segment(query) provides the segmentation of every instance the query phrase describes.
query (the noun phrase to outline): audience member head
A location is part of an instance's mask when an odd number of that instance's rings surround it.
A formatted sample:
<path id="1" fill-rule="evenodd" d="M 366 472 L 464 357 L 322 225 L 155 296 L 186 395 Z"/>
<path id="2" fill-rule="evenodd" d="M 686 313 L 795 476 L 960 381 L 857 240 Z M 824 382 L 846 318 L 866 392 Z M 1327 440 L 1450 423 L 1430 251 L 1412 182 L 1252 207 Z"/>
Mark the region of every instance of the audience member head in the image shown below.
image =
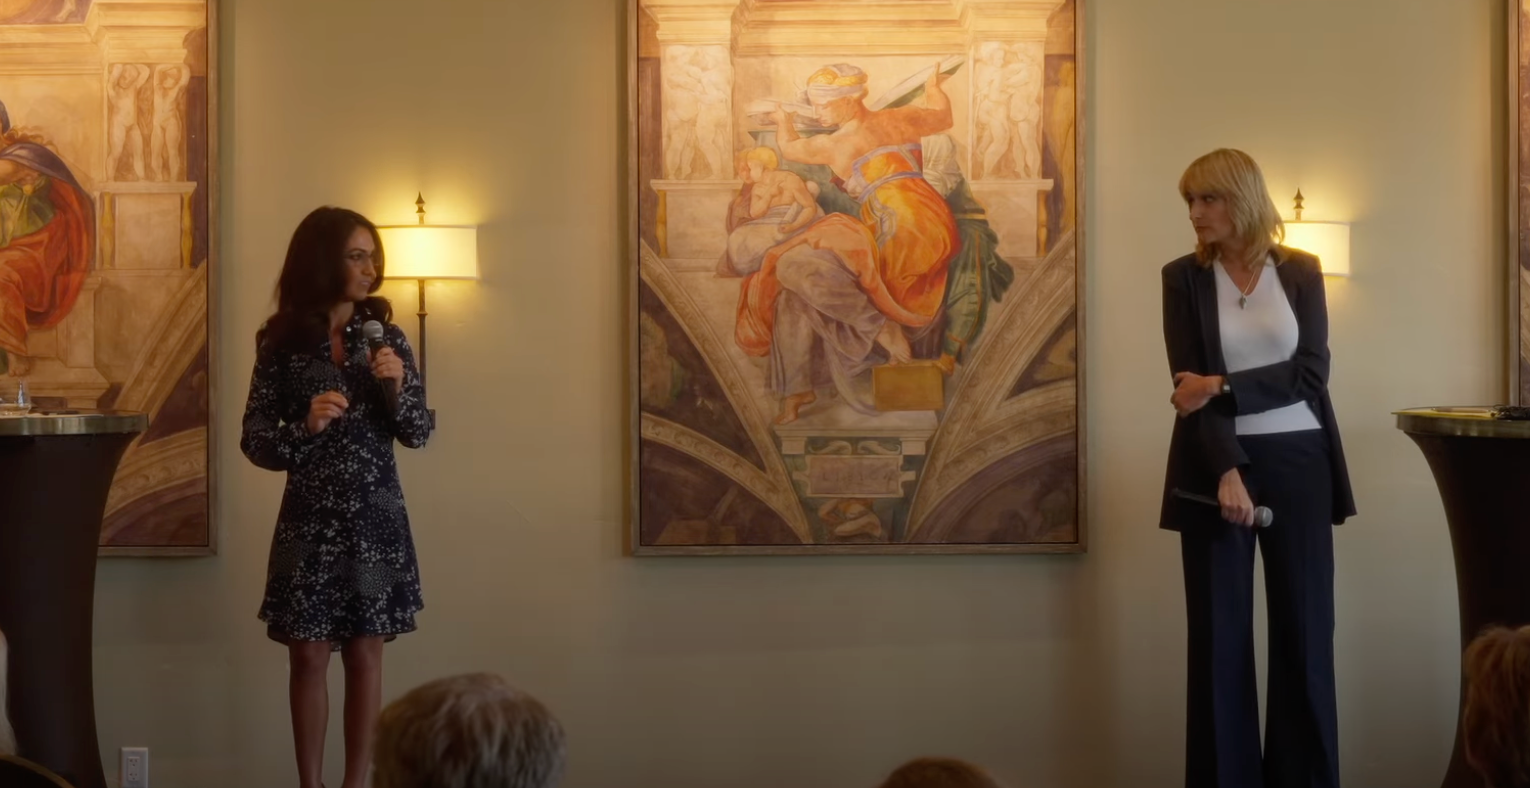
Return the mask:
<path id="1" fill-rule="evenodd" d="M 506 684 L 500 677 L 488 674 L 468 674 L 439 679 L 417 687 L 382 710 L 377 729 L 374 785 L 378 788 L 553 788 L 562 776 L 565 757 L 565 737 L 560 723 L 539 700 Z"/>
<path id="2" fill-rule="evenodd" d="M 924 757 L 910 761 L 897 768 L 885 779 L 879 788 L 1003 788 L 999 782 L 980 767 L 962 760 L 951 758 Z"/>
<path id="3" fill-rule="evenodd" d="M 1467 695 L 1463 715 L 1462 734 L 1468 761 L 1483 777 L 1491 788 L 1530 788 L 1530 626 L 1513 629 L 1496 627 L 1486 630 L 1469 645 L 1463 657 L 1463 668 L 1467 685 Z"/>

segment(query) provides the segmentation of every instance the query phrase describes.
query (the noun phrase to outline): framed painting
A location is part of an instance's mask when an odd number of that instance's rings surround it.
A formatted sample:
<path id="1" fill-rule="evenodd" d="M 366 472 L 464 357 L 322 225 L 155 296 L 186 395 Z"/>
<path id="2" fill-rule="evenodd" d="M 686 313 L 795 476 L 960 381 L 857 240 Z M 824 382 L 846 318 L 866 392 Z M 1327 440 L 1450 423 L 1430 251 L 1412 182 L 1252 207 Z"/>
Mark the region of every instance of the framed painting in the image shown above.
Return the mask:
<path id="1" fill-rule="evenodd" d="M 628 547 L 634 555 L 1077 552 L 1085 550 L 1083 331 L 1082 0 L 927 0 L 889 4 L 843 0 L 634 0 L 629 9 L 629 105 L 632 483 Z"/>
<path id="2" fill-rule="evenodd" d="M 1508 81 L 1510 99 L 1509 128 L 1510 261 L 1508 286 L 1510 326 L 1508 347 L 1510 402 L 1517 405 L 1530 404 L 1530 3 L 1525 0 L 1508 0 Z"/>
<path id="3" fill-rule="evenodd" d="M 149 426 L 124 455 L 111 490 L 99 545 L 103 555 L 207 555 L 216 551 L 209 463 L 211 444 L 212 263 L 216 248 L 216 12 L 212 0 L 0 0 L 0 374 L 24 378 L 39 409 L 136 411 L 149 414 Z"/>

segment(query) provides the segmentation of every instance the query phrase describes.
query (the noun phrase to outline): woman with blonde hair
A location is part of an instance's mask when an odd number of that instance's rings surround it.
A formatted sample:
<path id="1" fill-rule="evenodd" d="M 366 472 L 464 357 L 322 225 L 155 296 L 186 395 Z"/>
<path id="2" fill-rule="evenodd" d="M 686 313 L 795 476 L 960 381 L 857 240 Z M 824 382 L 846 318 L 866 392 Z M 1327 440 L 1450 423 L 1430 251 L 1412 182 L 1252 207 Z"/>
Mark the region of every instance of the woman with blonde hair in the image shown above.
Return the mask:
<path id="1" fill-rule="evenodd" d="M 1462 737 L 1467 760 L 1491 788 L 1530 788 L 1530 625 L 1514 629 L 1495 627 L 1487 629 L 1471 643 L 1463 655 L 1463 670 L 1466 681 L 1466 699 L 1462 716 Z"/>
<path id="2" fill-rule="evenodd" d="M 1325 294 L 1321 268 L 1313 255 L 1280 246 L 1284 229 L 1255 160 L 1242 151 L 1219 149 L 1194 161 L 1178 184 L 1197 238 L 1196 251 L 1163 266 L 1163 326 L 1174 390 L 1170 400 L 1177 414 L 1169 451 L 1159 527 L 1180 532 L 1188 624 L 1186 788 L 1335 788 L 1339 783 L 1336 698 L 1333 661 L 1333 528 L 1356 512 L 1328 387 L 1330 360 Z M 1261 750 L 1253 637 L 1253 555 L 1257 543 L 1264 565 L 1269 627 L 1268 705 L 1264 746 Z M 1275 515 L 1270 526 L 1254 529 L 1256 502 Z M 1216 498 L 1217 506 L 1203 506 L 1185 494 Z"/>

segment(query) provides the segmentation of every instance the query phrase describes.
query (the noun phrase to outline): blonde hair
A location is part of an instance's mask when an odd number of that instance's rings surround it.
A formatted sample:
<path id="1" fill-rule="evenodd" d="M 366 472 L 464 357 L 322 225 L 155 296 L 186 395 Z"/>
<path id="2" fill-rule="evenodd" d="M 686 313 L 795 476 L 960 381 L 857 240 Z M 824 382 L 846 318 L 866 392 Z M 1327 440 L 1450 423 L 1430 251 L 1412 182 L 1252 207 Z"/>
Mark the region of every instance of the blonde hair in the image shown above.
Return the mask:
<path id="1" fill-rule="evenodd" d="M 7 714 L 8 645 L 4 634 L 0 631 L 0 756 L 17 754 L 17 748 L 13 730 L 9 722 Z"/>
<path id="2" fill-rule="evenodd" d="M 507 684 L 497 675 L 478 673 L 444 678 L 421 685 L 389 705 L 378 718 L 374 783 L 377 788 L 553 788 L 562 776 L 566 752 L 564 731 L 555 717 L 536 698 Z"/>
<path id="3" fill-rule="evenodd" d="M 1286 258 L 1279 245 L 1284 239 L 1284 224 L 1269 194 L 1260 168 L 1251 156 L 1239 150 L 1222 148 L 1201 156 L 1189 165 L 1179 181 L 1179 192 L 1188 204 L 1195 195 L 1213 194 L 1224 201 L 1236 235 L 1245 244 L 1250 260 L 1258 261 L 1273 252 L 1279 265 Z M 1208 246 L 1197 243 L 1197 259 L 1203 265 L 1209 265 L 1221 253 L 1214 243 Z"/>
<path id="4" fill-rule="evenodd" d="M 895 769 L 883 782 L 879 788 L 1002 788 L 999 782 L 980 767 L 960 759 L 925 757 L 912 760 Z"/>
<path id="5" fill-rule="evenodd" d="M 1462 723 L 1462 735 L 1467 760 L 1493 788 L 1523 788 L 1530 785 L 1530 625 L 1515 629 L 1496 627 L 1487 629 L 1468 646 L 1462 660 L 1467 687 Z"/>
<path id="6" fill-rule="evenodd" d="M 761 146 L 750 149 L 744 154 L 746 162 L 753 162 L 758 163 L 764 168 L 768 170 L 773 170 L 779 168 L 779 157 L 773 149 Z"/>

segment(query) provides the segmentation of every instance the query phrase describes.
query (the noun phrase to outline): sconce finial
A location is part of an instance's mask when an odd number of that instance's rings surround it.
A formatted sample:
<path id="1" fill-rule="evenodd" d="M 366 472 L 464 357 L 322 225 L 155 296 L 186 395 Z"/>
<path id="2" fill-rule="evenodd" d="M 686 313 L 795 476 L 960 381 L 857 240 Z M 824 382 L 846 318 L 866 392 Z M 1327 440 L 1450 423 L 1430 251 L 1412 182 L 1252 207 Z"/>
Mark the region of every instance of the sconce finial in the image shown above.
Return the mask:
<path id="1" fill-rule="evenodd" d="M 415 203 L 417 207 L 417 211 L 418 223 L 422 226 L 425 222 L 425 201 L 423 200 L 422 193 L 417 193 L 417 199 Z"/>
<path id="2" fill-rule="evenodd" d="M 1302 219 L 1303 205 L 1304 198 L 1299 187 L 1295 196 L 1294 217 L 1294 221 L 1300 222 Z"/>

